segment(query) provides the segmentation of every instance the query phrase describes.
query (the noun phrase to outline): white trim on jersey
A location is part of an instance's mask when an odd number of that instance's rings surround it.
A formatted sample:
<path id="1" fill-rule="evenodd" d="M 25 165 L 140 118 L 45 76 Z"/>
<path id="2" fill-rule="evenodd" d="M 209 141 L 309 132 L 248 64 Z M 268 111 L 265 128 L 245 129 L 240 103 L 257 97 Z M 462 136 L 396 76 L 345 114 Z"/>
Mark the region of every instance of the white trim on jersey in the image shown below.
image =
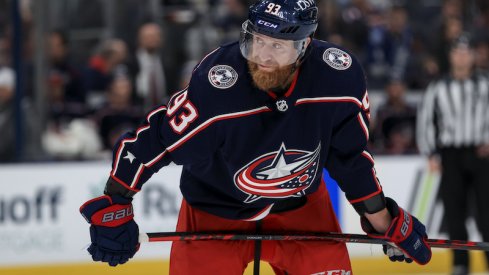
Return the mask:
<path id="1" fill-rule="evenodd" d="M 369 131 L 367 126 L 365 122 L 361 113 L 360 111 L 357 116 L 358 118 L 358 120 L 363 131 L 365 135 L 367 142 L 369 139 Z"/>
<path id="2" fill-rule="evenodd" d="M 139 181 L 139 179 L 141 175 L 144 170 L 144 165 L 142 164 L 140 164 L 131 184 L 130 187 L 134 189 Z"/>
<path id="3" fill-rule="evenodd" d="M 260 113 L 266 111 L 271 111 L 270 107 L 264 106 L 258 108 L 239 112 L 231 113 L 220 115 L 210 118 L 188 133 L 183 137 L 178 140 L 171 145 L 167 147 L 167 150 L 171 152 L 180 146 L 193 136 L 199 132 L 203 130 L 215 122 L 220 120 L 224 120 L 239 117 L 256 114 L 256 113 Z"/>
<path id="4" fill-rule="evenodd" d="M 117 152 L 116 157 L 115 166 L 112 172 L 114 176 L 117 172 L 118 167 L 120 160 L 121 155 L 124 150 L 125 144 L 127 143 L 131 143 L 136 141 L 140 133 L 150 128 L 150 120 L 152 116 L 161 111 L 165 111 L 167 110 L 166 106 L 160 106 L 162 107 L 156 109 L 148 114 L 147 118 L 146 119 L 148 123 L 148 125 L 146 125 L 140 128 L 136 131 L 136 133 L 135 137 L 129 139 L 125 139 L 121 141 L 119 148 Z"/>
<path id="5" fill-rule="evenodd" d="M 297 105 L 305 103 L 314 103 L 319 102 L 317 103 L 324 102 L 352 102 L 356 104 L 356 105 L 360 107 L 362 106 L 362 102 L 356 98 L 354 97 L 344 96 L 346 97 L 326 97 L 306 98 L 297 99 L 296 104 Z"/>
<path id="6" fill-rule="evenodd" d="M 258 108 L 245 111 L 238 112 L 220 115 L 211 118 L 207 120 L 198 126 L 181 138 L 172 144 L 167 147 L 166 150 L 153 159 L 146 163 L 145 162 L 145 166 L 150 167 L 160 159 L 165 153 L 173 151 L 183 144 L 189 139 L 201 131 L 208 127 L 213 123 L 220 120 L 224 120 L 244 116 L 251 115 L 256 113 L 260 113 L 264 111 L 271 111 L 271 109 L 266 106 L 263 106 Z"/>

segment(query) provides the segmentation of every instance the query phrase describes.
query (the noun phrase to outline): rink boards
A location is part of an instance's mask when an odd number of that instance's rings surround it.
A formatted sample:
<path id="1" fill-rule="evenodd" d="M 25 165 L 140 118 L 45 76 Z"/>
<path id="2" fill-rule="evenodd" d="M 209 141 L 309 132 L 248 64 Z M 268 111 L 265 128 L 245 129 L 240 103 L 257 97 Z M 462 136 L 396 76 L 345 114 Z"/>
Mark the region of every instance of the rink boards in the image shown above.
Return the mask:
<path id="1" fill-rule="evenodd" d="M 79 162 L 72 163 L 5 165 L 0 166 L 0 244 L 0 274 L 22 274 L 23 267 L 34 268 L 37 274 L 56 274 L 56 269 L 64 270 L 66 274 L 78 274 L 76 271 L 103 268 L 103 265 L 93 264 L 85 250 L 89 242 L 88 225 L 79 214 L 78 207 L 90 198 L 101 194 L 110 169 L 110 162 Z M 424 173 L 424 161 L 421 157 L 385 158 L 378 157 L 376 161 L 376 169 L 386 195 L 396 198 L 397 202 L 414 213 L 429 225 L 431 238 L 446 237 L 439 232 L 442 210 L 436 202 L 437 176 Z M 174 231 L 175 224 L 181 198 L 178 186 L 181 166 L 168 166 L 152 177 L 134 201 L 135 216 L 141 231 Z M 171 243 L 144 244 L 136 256 L 134 266 L 144 266 L 144 273 L 135 272 L 131 274 L 166 274 L 165 271 L 150 273 L 153 267 L 157 270 L 165 269 L 165 262 L 168 258 Z M 358 216 L 345 200 L 340 191 L 338 203 L 339 217 L 344 232 L 353 233 L 362 233 L 358 221 Z M 364 245 L 354 245 L 348 250 L 354 259 L 382 259 L 380 246 Z M 94 271 L 93 274 L 110 274 L 114 269 Z M 131 269 L 131 264 L 120 268 L 118 275 L 126 268 Z M 478 235 L 472 232 L 472 240 L 479 240 Z M 446 266 L 447 260 L 440 260 Z M 441 252 L 442 257 L 449 257 Z"/>

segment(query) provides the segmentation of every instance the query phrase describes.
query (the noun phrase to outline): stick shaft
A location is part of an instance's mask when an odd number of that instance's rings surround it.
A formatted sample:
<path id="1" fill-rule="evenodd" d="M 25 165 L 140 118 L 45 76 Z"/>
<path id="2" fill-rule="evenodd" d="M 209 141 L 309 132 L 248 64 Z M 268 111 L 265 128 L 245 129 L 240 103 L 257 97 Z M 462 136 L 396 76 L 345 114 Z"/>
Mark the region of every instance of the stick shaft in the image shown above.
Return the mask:
<path id="1" fill-rule="evenodd" d="M 323 232 L 317 233 L 313 232 L 303 233 L 279 234 L 254 234 L 223 232 L 200 232 L 196 233 L 188 232 L 155 232 L 151 233 L 142 233 L 139 237 L 139 242 L 185 241 L 212 240 L 261 240 L 265 241 L 269 240 L 282 241 L 335 241 L 351 243 L 380 244 L 388 244 L 388 241 L 384 239 L 373 238 L 366 235 L 356 234 L 332 233 Z M 485 242 L 479 242 L 437 239 L 428 239 L 426 241 L 429 246 L 436 248 L 444 248 L 462 250 L 480 250 L 489 251 L 489 243 Z"/>

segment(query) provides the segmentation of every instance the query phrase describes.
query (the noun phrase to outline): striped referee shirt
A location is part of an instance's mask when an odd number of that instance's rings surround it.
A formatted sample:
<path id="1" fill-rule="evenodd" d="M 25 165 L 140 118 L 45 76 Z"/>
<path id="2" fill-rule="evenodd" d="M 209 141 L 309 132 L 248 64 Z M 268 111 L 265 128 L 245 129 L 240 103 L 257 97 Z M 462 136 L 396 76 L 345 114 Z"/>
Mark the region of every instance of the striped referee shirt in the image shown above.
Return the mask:
<path id="1" fill-rule="evenodd" d="M 428 87 L 419 111 L 417 122 L 417 139 L 419 150 L 423 153 L 429 155 L 435 153 L 437 149 L 449 147 L 456 148 L 471 146 L 475 146 L 489 143 L 489 79 L 485 76 L 481 74 L 477 74 L 470 78 L 465 80 L 455 80 L 447 77 L 431 83 Z"/>

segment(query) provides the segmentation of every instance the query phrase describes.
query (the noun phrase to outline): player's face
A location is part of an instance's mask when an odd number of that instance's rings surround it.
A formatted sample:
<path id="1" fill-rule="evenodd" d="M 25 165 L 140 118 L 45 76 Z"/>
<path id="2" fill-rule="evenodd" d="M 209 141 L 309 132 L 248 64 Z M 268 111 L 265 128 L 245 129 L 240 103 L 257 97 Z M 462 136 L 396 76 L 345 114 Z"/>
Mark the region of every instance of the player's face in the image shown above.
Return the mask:
<path id="1" fill-rule="evenodd" d="M 293 63 L 297 60 L 298 54 L 297 50 L 294 46 L 294 42 L 290 40 L 277 39 L 260 34 L 255 33 L 252 38 L 251 57 L 249 60 L 257 64 L 259 69 L 264 71 L 271 72 L 284 67 Z"/>
<path id="2" fill-rule="evenodd" d="M 240 35 L 240 41 L 239 45 L 242 56 L 250 62 L 257 64 L 259 69 L 266 72 L 272 72 L 297 63 L 300 57 L 304 55 L 308 45 L 311 41 L 311 37 L 307 37 L 297 40 L 290 40 L 279 35 L 265 35 L 270 30 L 262 30 L 253 24 L 247 19 L 242 25 L 242 29 Z"/>

